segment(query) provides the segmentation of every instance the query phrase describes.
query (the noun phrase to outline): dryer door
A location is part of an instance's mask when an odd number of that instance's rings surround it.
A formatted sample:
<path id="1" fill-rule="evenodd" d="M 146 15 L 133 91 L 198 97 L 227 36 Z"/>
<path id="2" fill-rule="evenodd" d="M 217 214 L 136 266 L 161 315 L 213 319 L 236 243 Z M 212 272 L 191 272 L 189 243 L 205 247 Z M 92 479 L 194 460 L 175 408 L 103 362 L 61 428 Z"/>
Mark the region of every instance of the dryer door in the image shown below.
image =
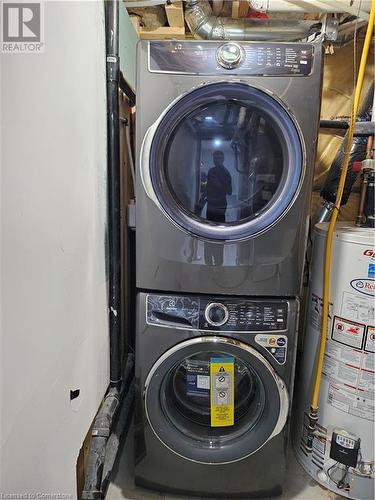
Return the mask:
<path id="1" fill-rule="evenodd" d="M 197 236 L 212 240 L 237 240 L 251 237 L 267 229 L 287 212 L 300 188 L 304 171 L 304 157 L 301 137 L 290 114 L 278 100 L 263 91 L 243 83 L 221 82 L 199 87 L 176 101 L 150 130 L 143 146 L 142 164 L 143 178 L 149 181 L 155 201 L 172 221 L 186 231 Z"/>
<path id="2" fill-rule="evenodd" d="M 178 344 L 163 355 L 155 364 L 148 375 L 145 385 L 145 410 L 150 427 L 163 444 L 179 456 L 192 461 L 208 464 L 221 464 L 239 461 L 255 452 L 274 436 L 281 432 L 286 422 L 289 408 L 289 399 L 285 385 L 275 372 L 269 362 L 254 349 L 246 344 L 229 338 L 215 337 L 198 337 Z M 210 363 L 223 359 L 223 363 L 229 358 L 233 360 L 234 376 L 233 394 L 234 424 L 227 426 L 212 426 L 211 415 Z"/>

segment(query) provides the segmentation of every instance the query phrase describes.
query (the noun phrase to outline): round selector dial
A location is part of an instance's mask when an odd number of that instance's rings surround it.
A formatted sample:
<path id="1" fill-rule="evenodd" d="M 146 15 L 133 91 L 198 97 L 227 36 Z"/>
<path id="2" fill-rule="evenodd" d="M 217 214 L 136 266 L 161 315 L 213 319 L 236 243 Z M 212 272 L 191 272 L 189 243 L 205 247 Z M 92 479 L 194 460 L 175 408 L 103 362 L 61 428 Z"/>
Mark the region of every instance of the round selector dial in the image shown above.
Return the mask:
<path id="1" fill-rule="evenodd" d="M 224 304 L 220 303 L 211 303 L 207 305 L 205 312 L 205 316 L 206 320 L 210 325 L 218 327 L 224 325 L 227 321 L 229 317 L 229 312 L 227 308 Z"/>
<path id="2" fill-rule="evenodd" d="M 221 45 L 217 50 L 216 57 L 218 64 L 227 69 L 232 69 L 238 67 L 242 62 L 244 58 L 244 52 L 241 46 L 236 43 L 231 42 Z"/>

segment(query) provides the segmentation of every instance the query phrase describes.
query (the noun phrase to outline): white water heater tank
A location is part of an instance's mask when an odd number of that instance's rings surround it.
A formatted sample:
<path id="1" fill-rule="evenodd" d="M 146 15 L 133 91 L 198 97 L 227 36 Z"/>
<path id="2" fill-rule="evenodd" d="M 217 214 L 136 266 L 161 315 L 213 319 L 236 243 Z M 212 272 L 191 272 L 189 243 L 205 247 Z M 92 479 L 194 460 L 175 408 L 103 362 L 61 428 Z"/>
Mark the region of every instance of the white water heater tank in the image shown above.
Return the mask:
<path id="1" fill-rule="evenodd" d="M 298 460 L 307 472 L 322 485 L 340 495 L 359 500 L 373 500 L 375 479 L 374 446 L 375 386 L 375 329 L 374 316 L 375 294 L 375 230 L 342 223 L 337 224 L 334 235 L 331 265 L 329 322 L 322 380 L 319 397 L 319 419 L 315 430 L 312 449 L 307 446 L 308 417 L 314 380 L 314 370 L 319 344 L 321 322 L 325 245 L 328 223 L 315 226 L 313 252 L 301 367 L 296 381 L 297 389 L 295 424 L 294 447 Z"/>

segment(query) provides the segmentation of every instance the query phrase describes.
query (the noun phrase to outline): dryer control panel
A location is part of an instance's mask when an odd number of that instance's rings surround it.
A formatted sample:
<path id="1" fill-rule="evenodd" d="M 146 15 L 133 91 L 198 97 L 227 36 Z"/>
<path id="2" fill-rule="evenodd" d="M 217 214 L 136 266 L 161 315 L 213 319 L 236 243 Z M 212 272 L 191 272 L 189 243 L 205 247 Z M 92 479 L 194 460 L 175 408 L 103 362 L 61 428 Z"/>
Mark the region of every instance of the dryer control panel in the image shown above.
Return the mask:
<path id="1" fill-rule="evenodd" d="M 306 43 L 256 42 L 227 42 L 197 41 L 149 41 L 149 72 L 161 73 L 190 74 L 202 75 L 235 74 L 246 76 L 310 76 L 312 69 L 314 54 L 314 45 Z"/>
<path id="2" fill-rule="evenodd" d="M 240 332 L 265 332 L 286 331 L 288 327 L 288 300 L 234 298 L 170 295 L 149 294 L 147 297 L 146 318 L 147 323 L 162 326 L 187 329 L 197 329 L 205 331 Z"/>

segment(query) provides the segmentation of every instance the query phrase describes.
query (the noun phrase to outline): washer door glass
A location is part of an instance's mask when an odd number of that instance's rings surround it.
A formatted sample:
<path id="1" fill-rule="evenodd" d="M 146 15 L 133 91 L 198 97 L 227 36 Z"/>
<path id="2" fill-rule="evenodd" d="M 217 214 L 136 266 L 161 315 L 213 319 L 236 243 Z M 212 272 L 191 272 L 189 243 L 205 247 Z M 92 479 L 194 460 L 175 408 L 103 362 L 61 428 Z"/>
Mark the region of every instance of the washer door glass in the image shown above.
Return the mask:
<path id="1" fill-rule="evenodd" d="M 167 112 L 158 125 L 151 144 L 150 165 L 151 180 L 158 200 L 170 218 L 186 230 L 202 237 L 223 240 L 243 239 L 254 235 L 266 229 L 287 211 L 299 187 L 303 171 L 303 157 L 299 134 L 288 112 L 271 96 L 260 90 L 241 83 L 222 82 L 201 87 L 183 97 Z"/>
<path id="2" fill-rule="evenodd" d="M 164 356 L 162 362 L 157 363 L 150 373 L 146 391 L 146 411 L 151 427 L 162 442 L 175 453 L 191 460 L 204 463 L 226 463 L 239 460 L 253 453 L 267 441 L 280 423 L 280 415 L 287 414 L 287 395 L 281 391 L 278 378 L 267 361 L 249 346 L 227 339 L 206 337 L 191 340 L 177 346 Z M 229 357 L 233 359 L 234 375 L 234 390 L 233 395 L 234 425 L 212 426 L 211 417 L 211 399 L 210 364 L 213 359 L 225 361 Z"/>

